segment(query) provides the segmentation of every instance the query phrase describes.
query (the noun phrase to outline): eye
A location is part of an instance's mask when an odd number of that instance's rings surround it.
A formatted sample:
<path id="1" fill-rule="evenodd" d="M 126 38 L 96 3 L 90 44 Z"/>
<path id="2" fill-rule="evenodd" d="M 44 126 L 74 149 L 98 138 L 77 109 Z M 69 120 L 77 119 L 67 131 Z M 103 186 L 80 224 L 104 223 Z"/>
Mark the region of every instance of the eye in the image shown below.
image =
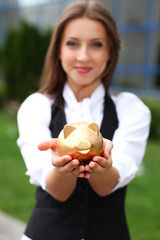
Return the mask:
<path id="1" fill-rule="evenodd" d="M 66 45 L 72 47 L 76 47 L 78 44 L 76 42 L 72 41 L 68 41 L 67 40 Z"/>
<path id="2" fill-rule="evenodd" d="M 92 43 L 92 46 L 97 48 L 101 48 L 103 45 L 103 43 L 99 41 Z"/>

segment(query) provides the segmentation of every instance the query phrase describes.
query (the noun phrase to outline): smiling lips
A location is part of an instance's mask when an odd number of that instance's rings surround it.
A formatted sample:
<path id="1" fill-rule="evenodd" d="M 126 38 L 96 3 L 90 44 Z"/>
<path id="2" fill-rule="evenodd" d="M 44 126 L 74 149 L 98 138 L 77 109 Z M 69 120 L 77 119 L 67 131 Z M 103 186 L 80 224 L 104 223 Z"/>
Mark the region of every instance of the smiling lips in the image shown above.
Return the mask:
<path id="1" fill-rule="evenodd" d="M 90 67 L 75 67 L 76 71 L 79 73 L 86 73 L 90 72 L 92 68 Z"/>

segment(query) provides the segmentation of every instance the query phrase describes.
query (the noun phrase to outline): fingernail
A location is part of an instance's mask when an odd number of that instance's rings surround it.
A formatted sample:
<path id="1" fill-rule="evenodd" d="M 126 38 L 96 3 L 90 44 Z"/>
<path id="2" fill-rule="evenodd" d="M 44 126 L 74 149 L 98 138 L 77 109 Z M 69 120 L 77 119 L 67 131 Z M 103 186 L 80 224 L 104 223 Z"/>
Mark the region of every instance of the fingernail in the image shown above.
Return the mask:
<path id="1" fill-rule="evenodd" d="M 76 165 L 77 167 L 78 163 L 77 161 L 73 161 L 72 163 L 75 167 Z"/>
<path id="2" fill-rule="evenodd" d="M 92 161 L 89 166 L 92 168 L 94 167 L 94 163 Z"/>

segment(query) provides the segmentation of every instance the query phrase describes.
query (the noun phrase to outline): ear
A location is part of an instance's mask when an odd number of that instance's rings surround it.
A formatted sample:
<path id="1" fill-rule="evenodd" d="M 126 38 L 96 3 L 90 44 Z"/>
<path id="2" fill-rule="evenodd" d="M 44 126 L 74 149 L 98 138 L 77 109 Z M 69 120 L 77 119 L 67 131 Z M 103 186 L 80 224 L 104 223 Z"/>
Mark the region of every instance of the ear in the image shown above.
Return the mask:
<path id="1" fill-rule="evenodd" d="M 65 140 L 76 128 L 76 127 L 69 125 L 65 125 L 63 131 Z"/>
<path id="2" fill-rule="evenodd" d="M 87 126 L 87 127 L 97 135 L 99 134 L 99 132 L 98 125 L 96 123 L 92 123 Z"/>

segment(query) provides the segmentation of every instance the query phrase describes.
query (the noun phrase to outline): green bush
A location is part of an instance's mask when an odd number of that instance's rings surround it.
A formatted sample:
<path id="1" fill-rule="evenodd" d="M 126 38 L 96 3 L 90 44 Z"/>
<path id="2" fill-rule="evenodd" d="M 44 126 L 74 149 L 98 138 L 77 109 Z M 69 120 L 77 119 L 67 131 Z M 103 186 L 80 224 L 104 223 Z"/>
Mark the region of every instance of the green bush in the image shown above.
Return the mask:
<path id="1" fill-rule="evenodd" d="M 6 86 L 6 94 L 8 99 L 15 100 L 20 102 L 24 100 L 29 94 L 37 90 L 44 62 L 45 55 L 48 47 L 51 35 L 51 31 L 49 30 L 43 32 L 39 30 L 34 26 L 30 24 L 25 22 L 21 22 L 20 27 L 16 29 L 9 29 L 6 35 L 6 39 L 3 45 L 0 50 L 0 61 L 3 80 Z"/>
<path id="2" fill-rule="evenodd" d="M 150 139 L 160 140 L 160 99 L 156 99 L 144 98 L 146 99 L 142 99 L 144 103 L 148 106 L 151 112 L 152 118 L 151 122 L 150 135 Z"/>
<path id="3" fill-rule="evenodd" d="M 4 100 L 6 99 L 6 89 L 4 84 L 0 83 L 0 108 L 3 107 Z"/>

